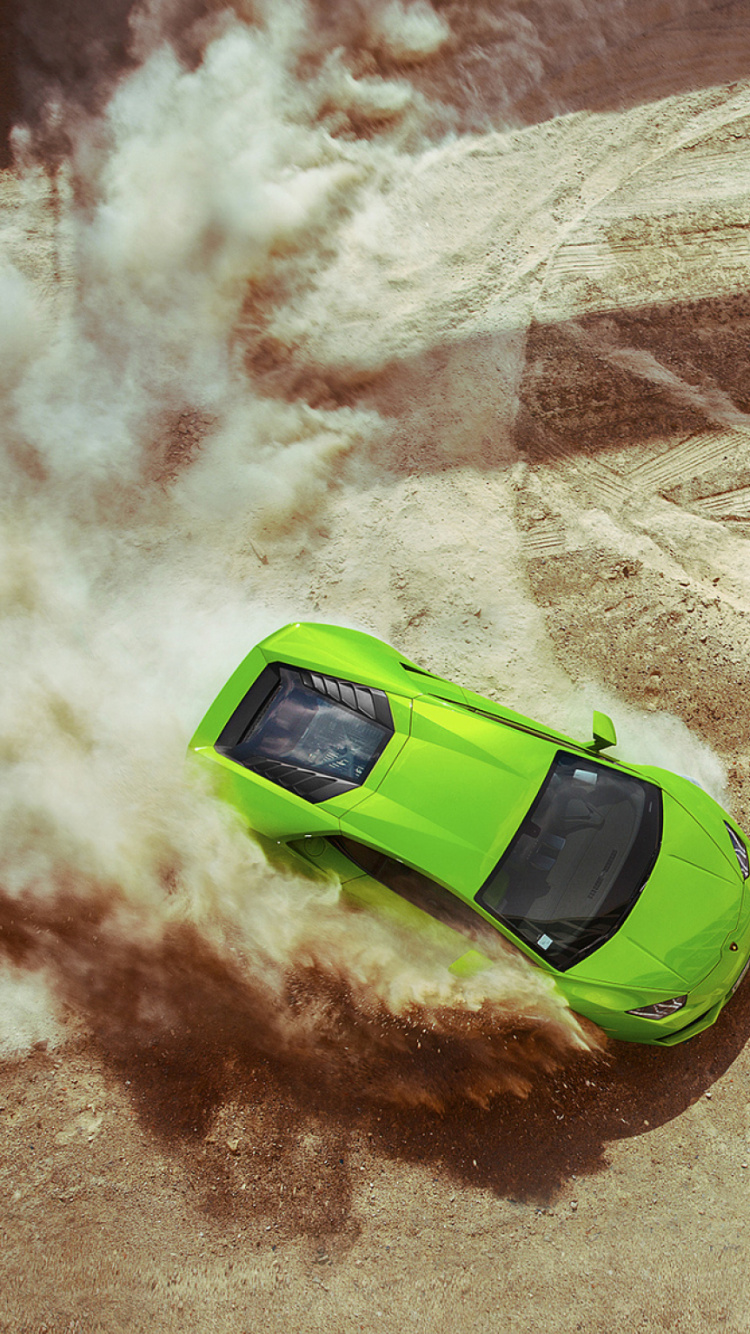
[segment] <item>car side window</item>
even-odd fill
[[[440,884],[393,858],[345,836],[336,836],[328,840],[367,874],[430,916],[473,940],[487,950],[493,947],[496,953],[501,941],[499,933],[466,903]]]

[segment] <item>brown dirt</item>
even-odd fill
[[[449,3],[436,6],[453,27],[453,45],[409,75],[422,92],[451,104],[457,139],[436,147],[417,172],[395,170],[371,187],[383,207],[371,229],[342,222],[318,275],[310,270],[269,314],[261,291],[244,362],[255,386],[276,404],[377,411],[388,421],[318,469],[314,502],[283,498],[236,522],[236,541],[218,554],[221,580],[251,588],[268,621],[320,616],[373,630],[431,668],[569,729],[587,727],[591,699],[623,722],[623,755],[704,763],[709,745],[725,767],[731,808],[750,828],[750,710],[745,669],[750,653],[750,460],[747,207],[750,154],[747,14],[741,4],[695,3],[593,7]],[[371,1080],[327,1078],[323,1066],[260,1042],[230,977],[188,930],[160,958],[120,956],[104,969],[84,911],[72,946],[64,927],[4,899],[4,952],[34,980],[43,962],[51,1012],[29,1008],[28,1026],[0,1067],[0,1330],[5,1334],[136,1334],[348,1331],[604,1334],[614,1328],[699,1334],[749,1330],[750,980],[709,1031],[670,1051],[613,1044],[605,1057],[574,1056],[546,1074],[543,1039],[519,1025],[532,1091],[477,1103],[443,1097],[467,1049],[419,1056],[436,1092],[433,1106],[383,1094],[414,1053],[386,1056]],[[20,207],[16,177],[3,181],[3,242],[11,259],[63,315],[70,300],[70,240],[40,176],[30,173]],[[147,478],[163,496],[209,448],[215,414],[181,401],[157,414]],[[357,47],[367,6],[345,6],[348,41]],[[149,535],[160,561],[172,539]],[[137,1015],[157,996],[151,1029]],[[382,53],[366,67],[392,73]]]

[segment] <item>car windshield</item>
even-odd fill
[[[612,937],[634,905],[655,862],[661,839],[661,796],[658,788],[633,776],[562,751],[556,757],[541,790],[511,844],[477,896],[477,903],[509,928],[531,948],[562,972]]]
[[[280,682],[269,701],[231,752],[232,757],[246,765],[257,759],[277,760],[357,784],[366,776],[389,738],[391,731],[382,724],[304,685],[298,673],[282,667],[280,671]]]

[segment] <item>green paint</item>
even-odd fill
[[[282,845],[288,858],[340,879],[345,897],[425,934],[453,973],[465,977],[491,965],[493,932],[501,933],[551,977],[576,1012],[591,1018],[613,1037],[646,1043],[682,1041],[715,1021],[750,955],[750,899],[724,821],[744,840],[738,826],[703,790],[664,769],[623,764],[598,753],[615,743],[615,728],[606,714],[594,713],[594,744],[582,743],[421,669],[391,647],[370,636],[333,626],[300,623],[283,628],[254,648],[221,691],[197,729],[189,748],[212,776],[218,794],[241,813],[251,830]],[[474,901],[535,804],[557,755],[581,757],[582,769],[573,766],[579,789],[586,765],[645,781],[661,791],[663,822],[659,853],[642,891],[614,933],[562,972],[543,958],[545,935],[532,948]],[[265,665],[281,662],[387,692],[396,730],[362,785],[316,806],[213,750],[214,741]],[[328,838],[342,835],[427,877],[470,908],[469,924],[439,921],[352,862]],[[664,1019],[647,1019],[626,1013],[686,993],[686,1006]],[[492,882],[499,903],[507,891],[507,878],[502,870]],[[471,922],[482,939],[472,939]]]

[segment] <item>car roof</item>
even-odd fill
[[[342,832],[386,850],[389,854],[418,868],[471,900],[490,873],[533,802],[559,747],[552,739],[511,728],[459,704],[435,697],[419,696],[412,701],[411,733],[374,791],[364,792],[363,800],[342,816]]]

